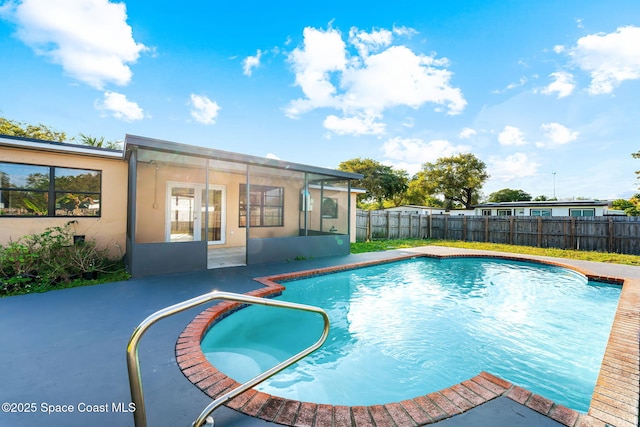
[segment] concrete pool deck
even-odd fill
[[[245,293],[262,287],[253,278],[338,265],[380,260],[399,255],[424,253],[436,255],[498,254],[441,247],[428,247],[244,267],[237,267],[184,274],[156,276],[121,282],[0,299],[0,339],[4,346],[0,354],[0,401],[11,403],[22,413],[0,411],[0,426],[133,426],[133,415],[127,411],[130,396],[125,357],[126,345],[133,330],[145,317],[162,308],[213,290]],[[605,359],[589,414],[563,420],[564,424],[545,416],[553,406],[537,399],[518,400],[501,395],[469,410],[436,423],[446,427],[488,425],[557,426],[561,425],[594,426],[636,426],[638,419],[638,387],[640,320],[640,267],[635,267],[547,258],[547,261],[566,264],[599,277],[627,278],[609,342]],[[187,324],[211,303],[161,321],[152,327],[142,339],[139,353],[149,427],[190,425],[211,399],[188,381],[178,368],[176,358],[176,340]],[[252,417],[222,406],[213,413],[217,426],[277,426],[256,416]],[[380,407],[383,417],[389,418],[393,408]],[[315,426],[325,425],[317,418]]]

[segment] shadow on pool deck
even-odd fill
[[[129,404],[130,398],[125,355],[127,342],[134,328],[146,317],[157,310],[215,289],[242,293],[261,287],[253,278],[301,270],[320,268],[332,265],[382,259],[408,251],[390,251],[301,261],[149,277],[120,282],[0,299],[0,341],[3,345],[0,355],[0,402],[15,403],[22,413],[0,412],[0,426],[24,427],[28,426],[105,427],[133,425],[133,414],[116,410]],[[149,427],[189,426],[210,399],[186,379],[176,365],[175,344],[178,336],[195,315],[213,304],[207,304],[163,320],[151,328],[142,339],[139,353]],[[500,397],[485,404],[436,424],[447,427],[462,426],[554,426],[562,425],[508,398]],[[241,426],[276,425],[223,407],[214,412],[217,426]],[[640,277],[640,268],[625,268],[622,275]],[[435,251],[447,252],[447,248],[431,248]],[[621,266],[605,267],[619,272]]]

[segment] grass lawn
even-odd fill
[[[611,253],[587,251],[567,250],[551,248],[542,248],[502,244],[475,242],[454,241],[419,239],[405,239],[401,240],[379,240],[368,242],[359,242],[351,244],[351,253],[360,253],[394,249],[399,249],[430,245],[482,250],[487,250],[532,255],[544,256],[610,263],[640,266],[640,256]]]

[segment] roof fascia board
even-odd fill
[[[551,202],[539,201],[541,202],[525,203],[510,202],[498,203],[500,202],[492,203],[475,205],[474,208],[502,208],[525,207],[537,207],[544,206],[542,207],[584,206],[608,206],[609,202],[607,201],[549,201]]]
[[[112,150],[104,148],[87,146],[57,142],[9,136],[4,135],[0,135],[0,145],[18,148],[42,151],[48,151],[62,153],[66,153],[99,157],[103,157],[122,160],[124,156],[123,152],[118,150]]]
[[[125,137],[125,153],[127,153],[132,146],[176,154],[182,154],[211,159],[241,163],[249,165],[311,173],[346,179],[361,179],[363,175],[354,173],[284,161],[220,150],[167,141],[127,134]]]

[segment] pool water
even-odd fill
[[[508,261],[490,258],[460,258],[442,259],[418,258],[409,260],[307,278],[284,283],[287,289],[279,299],[322,307],[329,314],[331,325],[329,337],[321,349],[257,387],[260,391],[290,399],[337,405],[372,405],[404,400],[446,388],[486,371],[578,411],[587,412],[621,290],[619,286],[588,281],[585,277],[571,270],[543,264]],[[221,371],[242,383],[318,340],[322,329],[322,319],[314,314],[262,306],[252,306],[233,314],[211,328],[202,341],[202,349],[209,361]]]

